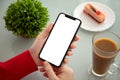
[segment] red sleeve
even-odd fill
[[[0,62],[0,80],[19,80],[23,77],[32,72],[36,71],[38,69],[31,56],[29,50],[27,50],[25,51],[20,54],[16,56],[11,59],[8,60],[4,62]]]

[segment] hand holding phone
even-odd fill
[[[60,13],[57,18],[49,35],[47,39],[40,52],[39,58],[40,57],[42,59],[47,61],[52,64],[56,66],[60,66],[70,46],[70,45],[72,42],[80,26],[81,22],[80,20],[64,13]]]

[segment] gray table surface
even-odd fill
[[[34,40],[35,39],[27,39],[20,37],[14,36],[12,33],[12,32],[6,30],[5,27],[5,23],[3,19],[3,15],[4,15],[6,11],[8,6],[9,6],[11,2],[16,1],[14,0],[0,0],[0,61],[3,61],[8,59],[12,57],[29,48],[32,44]],[[88,80],[88,76],[87,71],[90,66],[92,62],[92,45],[91,43],[92,37],[95,33],[96,32],[91,32],[83,30],[84,29],[79,29],[78,34],[80,36],[80,40],[78,41],[76,49],[72,52],[74,53],[72,57],[69,57],[69,61],[68,65],[72,68],[73,68],[74,72],[74,80]],[[87,1],[97,1],[103,3],[108,6],[115,12],[116,20],[115,22],[109,30],[110,31],[114,32],[120,36],[120,16],[119,18],[120,9],[119,0],[41,0],[44,6],[48,8],[50,17],[50,21],[48,23],[55,20],[59,12],[63,12],[67,13],[71,15],[73,15],[73,12],[76,7],[80,4]],[[37,71],[35,72],[30,74],[23,78],[22,80],[46,80],[39,71]],[[113,80],[120,80],[120,75],[116,75],[118,76],[113,76],[113,77],[109,79]],[[117,59],[118,61],[120,58],[120,54],[118,54]]]

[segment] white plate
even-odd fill
[[[110,8],[107,6],[101,3],[97,2],[86,2],[84,3],[83,3],[77,6],[74,11],[73,16],[77,18],[81,19],[82,23],[81,28],[85,29],[85,30],[97,32],[98,31],[103,31],[108,29],[114,24],[115,20],[115,15],[111,8]],[[105,21],[101,23],[99,23],[92,18],[90,16],[83,12],[83,11],[85,4],[88,4],[86,3],[90,3],[94,5],[95,7],[96,5],[96,9],[97,8],[105,14]]]

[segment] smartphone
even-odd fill
[[[81,24],[81,20],[80,20],[76,18],[71,16],[64,13],[60,13],[57,18],[48,37],[47,38],[44,45],[43,46],[39,54],[39,58],[43,59],[41,60],[45,60],[47,61],[53,65],[57,66],[57,67],[61,66],[63,59],[64,59],[67,52],[70,46],[70,45],[72,42]]]

